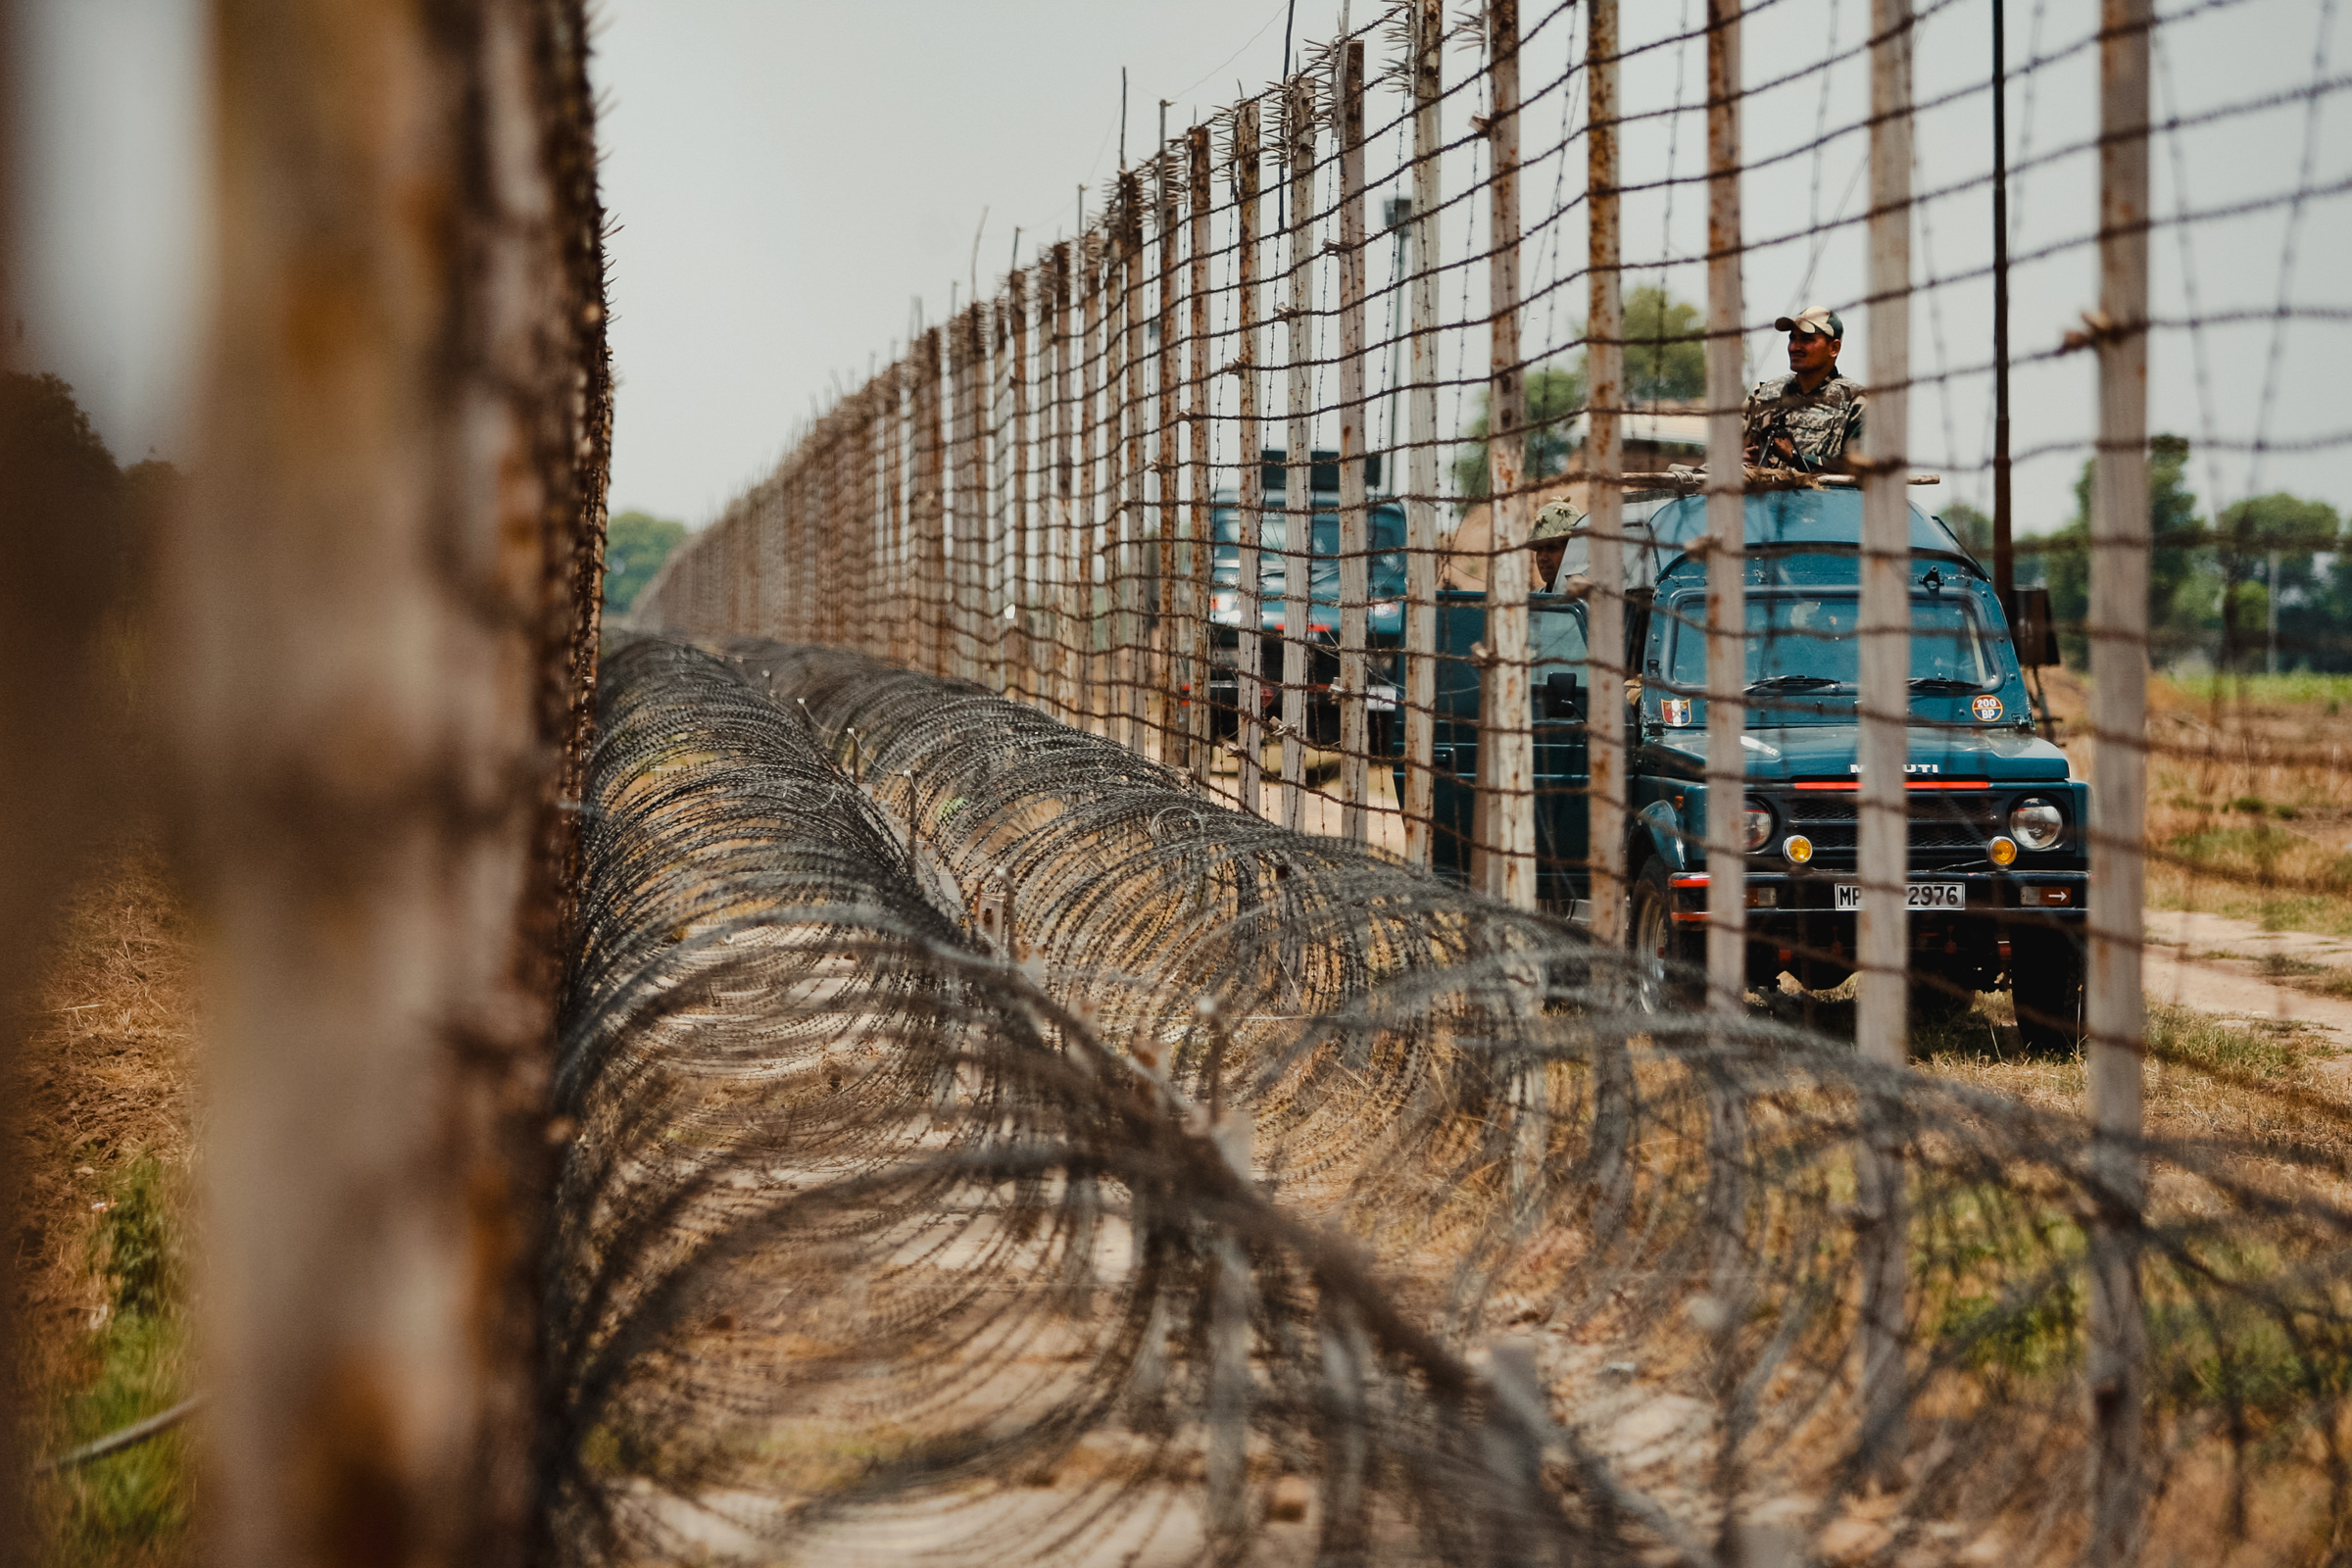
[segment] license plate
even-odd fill
[[[1960,882],[1911,882],[1906,886],[1905,908],[1912,910],[1961,909],[1965,907],[1966,885]],[[1857,882],[1835,883],[1834,906],[1836,910],[1854,911],[1861,907],[1861,888]]]

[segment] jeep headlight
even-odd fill
[[[2037,797],[2020,802],[2011,811],[2009,821],[2012,835],[2023,848],[2034,851],[2046,851],[2058,845],[2064,836],[2064,816],[2054,804]]]
[[[1742,848],[1747,853],[1753,854],[1763,849],[1770,840],[1774,821],[1772,811],[1760,803],[1749,801],[1745,807],[1742,817]]]

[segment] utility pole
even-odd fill
[[[2278,674],[2278,603],[2281,552],[2274,548],[2269,554],[2266,602],[2268,650],[2267,670],[2270,675]]]
[[[2006,182],[2006,87],[2004,0],[1991,0],[1993,173],[1992,180],[1994,407],[1993,484],[1993,515],[1994,588],[2005,614],[2014,621],[2016,611],[2011,472],[2008,210]]]

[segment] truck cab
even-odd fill
[[[1252,634],[1260,640],[1260,718],[1277,711],[1284,673],[1284,600],[1289,564],[1295,561],[1306,570],[1307,624],[1298,638],[1305,645],[1306,727],[1308,744],[1335,745],[1339,732],[1338,706],[1330,691],[1339,678],[1340,566],[1339,462],[1336,452],[1316,450],[1308,466],[1312,507],[1306,551],[1293,557],[1286,546],[1290,517],[1285,510],[1289,471],[1282,448],[1260,453],[1264,501],[1255,627],[1246,629],[1241,564],[1244,518],[1235,492],[1223,490],[1212,499],[1209,613],[1211,650],[1210,700],[1214,737],[1225,740],[1237,734],[1242,638]],[[1380,495],[1382,459],[1365,457],[1367,487],[1367,663],[1376,749],[1386,747],[1387,720],[1396,705],[1393,666],[1401,638],[1405,573],[1406,516],[1400,502]]]
[[[1956,1010],[1973,992],[2010,988],[2030,1046],[2066,1050],[2079,1044],[2089,797],[2035,715],[2005,616],[1986,573],[1939,520],[1911,508],[1911,714],[1905,781],[1909,808],[1908,946],[1915,1004],[1925,1011]],[[1749,986],[1769,986],[1787,972],[1807,990],[1829,990],[1852,972],[1857,907],[1860,494],[1850,489],[1766,491],[1745,497],[1744,864]],[[1530,596],[1540,901],[1580,921],[1589,907],[1586,718],[1594,700],[1628,704],[1630,923],[1642,1004],[1665,1008],[1701,956],[1710,868],[1704,847],[1706,733],[1705,563],[1690,547],[1705,534],[1703,497],[1692,495],[1627,509],[1641,565],[1629,573],[1625,666],[1636,673],[1613,693],[1595,684],[1582,600],[1549,591]],[[1485,636],[1485,595],[1441,595],[1436,739],[1436,869],[1467,880],[1477,761],[1479,683],[1470,649]],[[1562,579],[1581,567],[1574,545]]]

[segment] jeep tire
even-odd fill
[[[2079,935],[2070,931],[2034,932],[2031,940],[2014,941],[2010,970],[2012,998],[2023,1042],[2029,1053],[2046,1056],[2072,1056],[2082,1049],[2085,960]]]
[[[1700,993],[1689,976],[1683,943],[1673,921],[1671,893],[1664,864],[1652,857],[1632,881],[1629,891],[1628,933],[1632,1002],[1636,1010],[1652,1015],[1686,1011],[1696,1005]]]

